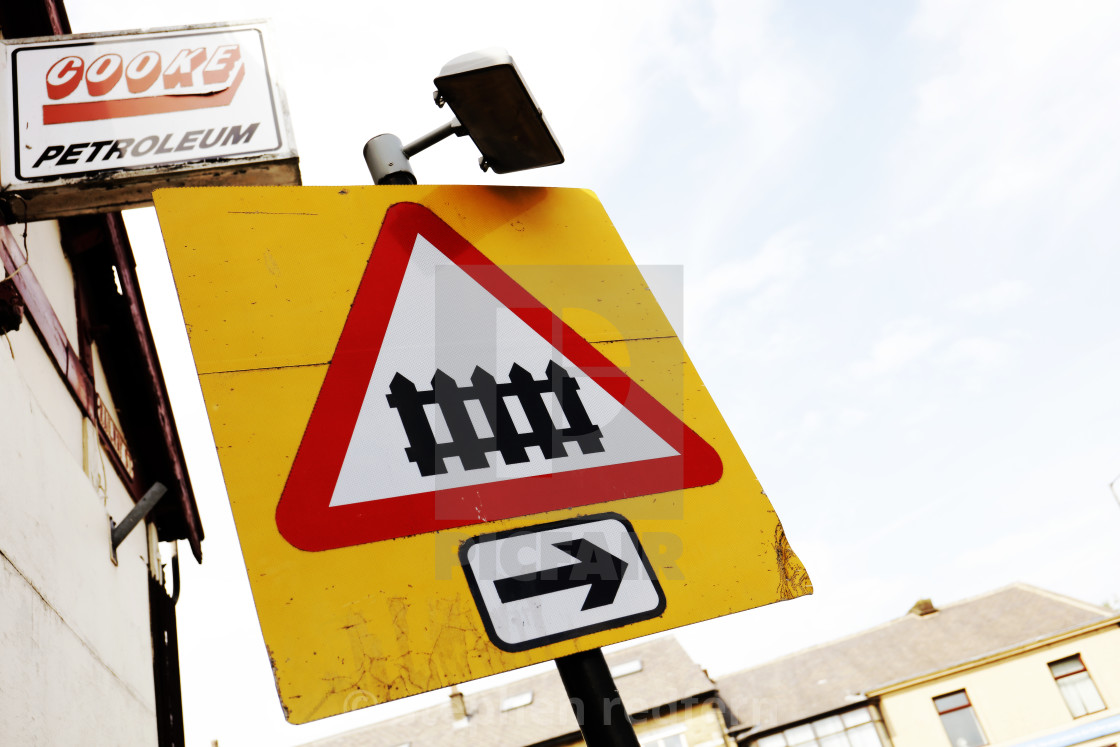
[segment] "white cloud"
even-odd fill
[[[642,143],[628,167],[688,186],[672,190],[681,201],[676,203],[672,221],[654,222],[670,232],[651,232],[648,244],[665,247],[678,258],[684,250],[692,259],[729,255],[734,245],[744,242],[744,217],[752,205],[769,194],[770,185],[788,178],[788,162],[804,157],[803,146],[814,131],[824,129],[834,90],[829,66],[817,58],[818,50],[799,39],[794,25],[781,15],[788,8],[771,0],[715,1],[676,6],[672,41],[653,52],[662,63],[648,92],[657,100],[643,102],[647,118],[634,136]],[[655,185],[643,185],[643,193]]]
[[[945,361],[952,365],[962,366],[974,373],[991,371],[1002,366],[1010,357],[1010,348],[1008,344],[998,340],[984,337],[975,336],[955,340],[946,349],[944,356]]]
[[[710,315],[722,315],[726,303],[742,309],[749,302],[756,308],[762,305],[770,306],[780,300],[805,273],[807,245],[799,228],[791,227],[771,236],[757,252],[745,258],[724,263],[704,276],[702,281],[692,286],[690,320],[702,321]]]
[[[872,345],[869,354],[852,363],[851,372],[857,380],[895,376],[904,372],[919,382],[936,372],[947,370],[965,375],[967,388],[973,388],[979,384],[978,375],[991,373],[1004,365],[1012,355],[1011,346],[1004,341],[980,335],[953,336],[950,329],[922,319],[909,319],[892,323]],[[919,363],[926,364],[923,371],[910,370]]]
[[[759,156],[776,156],[795,141],[803,128],[812,124],[814,119],[830,101],[829,87],[823,84],[824,71],[793,43],[795,36],[782,31],[777,16],[782,7],[772,0],[713,0],[702,12],[693,7],[673,18],[692,43],[678,45],[670,50],[680,76],[701,108],[697,115],[731,121],[740,129],[744,151]]]
[[[900,181],[908,187],[907,199],[921,201],[932,214],[943,215],[948,208],[967,212],[1047,199],[1063,201],[1071,196],[1060,187],[1117,162],[1120,146],[1112,135],[1120,125],[1120,102],[1102,93],[1120,87],[1120,48],[1114,43],[1120,23],[1120,6],[1110,2],[1075,2],[1059,4],[1017,0],[990,3],[922,2],[911,30],[929,75],[916,89],[916,105],[910,129],[896,153]]]
[[[1020,280],[1007,279],[988,287],[959,297],[952,303],[953,307],[966,312],[977,314],[983,314],[1007,311],[1020,305],[1030,295],[1031,290],[1028,284]]]
[[[886,332],[874,343],[868,356],[852,365],[852,372],[856,377],[863,378],[889,375],[926,356],[945,336],[944,330],[921,319],[909,319],[895,322],[889,325]]]

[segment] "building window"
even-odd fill
[[[501,711],[507,711],[527,706],[533,702],[533,691],[528,691],[508,697],[502,700],[500,706]]]
[[[650,741],[643,741],[640,743],[641,747],[689,747],[683,735],[671,735],[673,736],[664,737]]]
[[[1050,670],[1071,713],[1075,718],[1105,709],[1105,705],[1079,655],[1075,655],[1049,663]]]
[[[643,668],[642,662],[639,658],[620,663],[610,667],[610,673],[614,679],[640,672]]]
[[[688,743],[684,735],[687,729],[685,725],[678,725],[660,730],[640,738],[640,743],[641,747],[689,747]]]
[[[965,690],[960,690],[932,699],[953,747],[975,747],[988,744]]]
[[[752,743],[753,747],[883,747],[891,743],[883,736],[876,712],[869,707],[864,707],[807,723],[762,738]]]

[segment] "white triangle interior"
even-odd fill
[[[678,452],[490,293],[422,236],[418,235],[330,502],[336,506],[534,476],[676,456]],[[550,360],[561,366],[578,382],[578,396],[592,423],[601,429],[603,451],[584,454],[577,443],[565,443],[566,456],[546,458],[538,446],[529,446],[527,463],[507,464],[498,450],[487,453],[487,468],[465,469],[458,456],[443,458],[445,473],[425,476],[405,454],[409,443],[398,410],[389,405],[390,383],[398,373],[413,382],[418,390],[430,390],[437,369],[451,376],[459,387],[469,386],[476,366],[484,369],[500,383],[508,382],[511,368],[517,363],[538,380],[543,379]],[[465,402],[478,437],[492,436],[480,402],[473,400]],[[452,441],[437,405],[427,405],[427,413],[438,444]],[[530,432],[527,418],[515,397],[503,397],[519,432]],[[558,429],[567,426],[559,404],[551,393],[543,394]]]

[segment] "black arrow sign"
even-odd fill
[[[614,601],[628,564],[587,540],[581,538],[571,541],[555,543],[553,546],[576,558],[578,563],[497,580],[495,586],[501,603],[509,603],[586,585],[590,586],[582,608],[583,611],[608,605]]]

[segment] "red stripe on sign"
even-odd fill
[[[230,86],[218,92],[207,93],[168,95],[62,104],[47,104],[43,106],[43,120],[45,125],[94,121],[227,106],[231,103],[245,75],[245,67],[241,64]]]
[[[723,468],[719,454],[703,439],[486,256],[423,205],[398,202],[387,211],[313,409],[276,510],[278,531],[295,547],[309,551],[321,551],[561,509],[709,485],[721,479]],[[331,507],[330,503],[384,339],[416,239],[420,234],[679,453],[675,456],[435,490]]]

